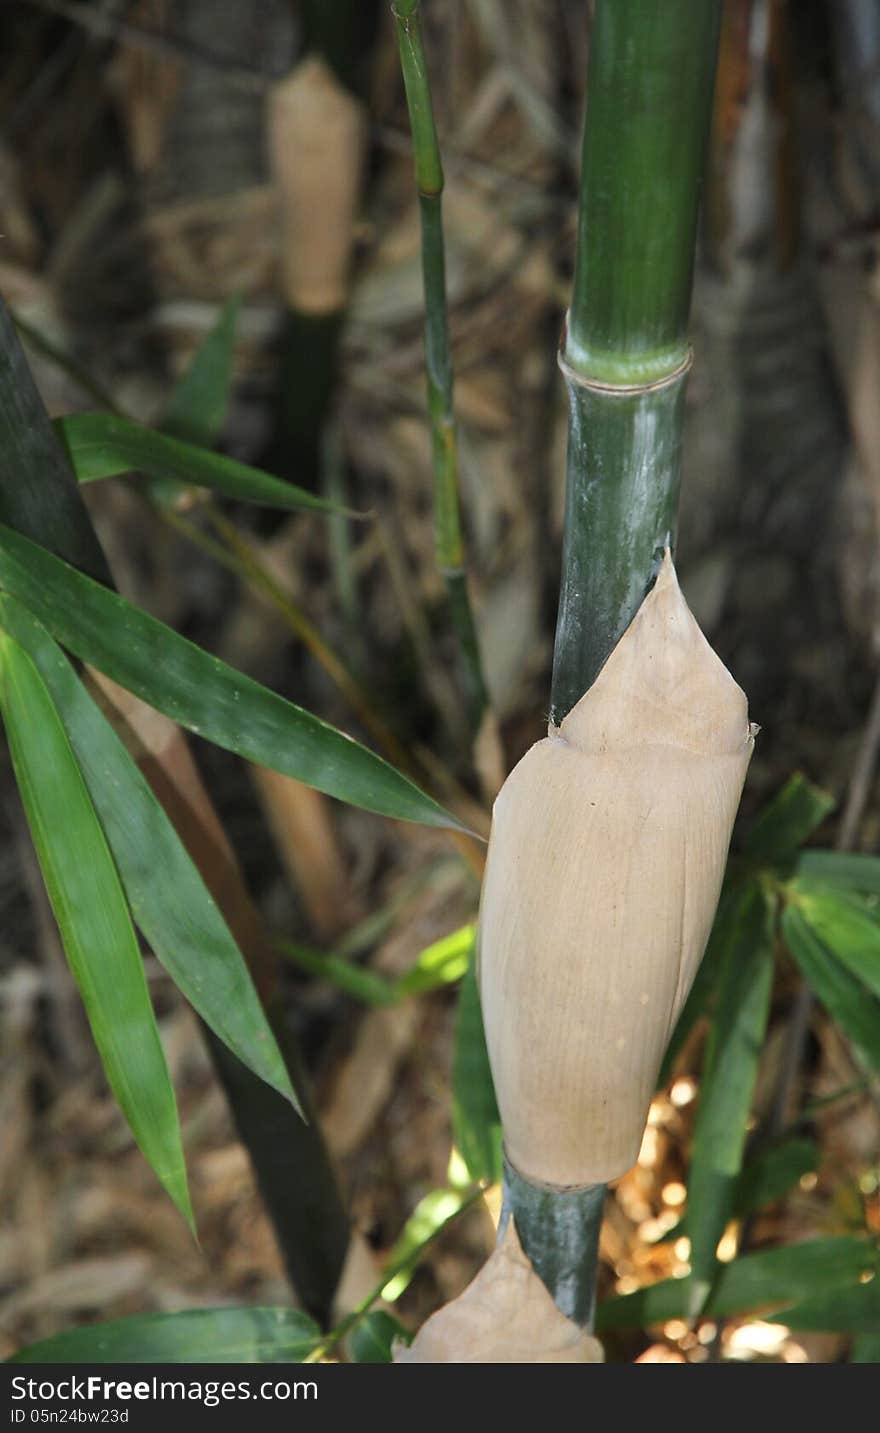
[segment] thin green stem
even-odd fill
[[[425,351],[434,479],[435,543],[437,563],[446,584],[454,630],[457,638],[467,705],[472,728],[477,728],[487,705],[487,694],[468,589],[461,527],[459,465],[453,398],[453,371],[449,338],[442,211],[443,173],[431,99],[418,0],[400,0],[392,8],[397,27],[400,56],[412,132],[416,186],[418,190],[422,241],[422,266],[425,302]]]

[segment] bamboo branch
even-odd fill
[[[422,239],[422,268],[425,299],[425,350],[434,478],[436,560],[446,585],[452,620],[457,639],[468,711],[473,730],[477,729],[487,705],[487,694],[468,589],[460,515],[457,433],[453,401],[453,371],[449,340],[442,213],[443,172],[436,130],[422,36],[419,0],[400,0],[392,5],[411,126]]]

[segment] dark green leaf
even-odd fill
[[[409,1346],[413,1336],[394,1316],[382,1310],[374,1310],[366,1315],[355,1327],[348,1341],[349,1357],[353,1363],[392,1363],[393,1344],[399,1340]]]
[[[867,893],[880,896],[880,858],[866,854],[855,854],[812,849],[801,852],[797,860],[795,871],[798,876],[810,878],[843,890]]]
[[[238,946],[170,821],[135,762],[82,685],[63,653],[35,618],[11,598],[0,595],[0,622],[27,651],[47,686],[64,725],[114,857],[133,917],[156,955],[201,1017],[251,1070],[296,1104],[288,1073]]]
[[[219,438],[227,413],[233,373],[235,333],[241,305],[240,295],[234,295],[226,302],[214,326],[202,342],[186,370],[176,383],[160,424],[164,434],[204,448],[212,448]]]
[[[139,1315],[73,1329],[27,1347],[11,1358],[9,1363],[105,1364],[120,1363],[251,1363],[303,1363],[321,1339],[318,1327],[305,1313],[289,1308],[240,1307]]]
[[[864,983],[876,996],[880,997],[880,925],[851,899],[832,890],[794,882],[790,889],[803,918],[815,935],[855,977]]]
[[[734,1215],[742,1216],[782,1199],[804,1176],[817,1170],[821,1162],[821,1150],[814,1141],[794,1138],[786,1141],[768,1150],[747,1164],[743,1169],[737,1187],[734,1203]]]
[[[389,764],[338,730],[238,672],[8,528],[0,527],[0,586],[29,608],[65,647],[195,733],[258,764],[269,766],[350,804],[396,818],[434,826],[463,829],[453,817]]]
[[[774,970],[774,906],[760,887],[752,886],[737,926],[731,934],[719,976],[718,1000],[704,1063],[692,1148],[687,1211],[691,1249],[693,1316],[701,1310],[716,1271],[716,1248],[733,1209],[736,1183],[740,1173],[751,1101],[767,1023]]]
[[[676,1058],[697,1022],[711,1002],[720,967],[723,963],[729,942],[734,938],[750,899],[752,884],[724,887],[706,950],[689,993],[672,1034],[658,1078],[658,1088],[664,1087],[671,1078]]]
[[[422,1254],[446,1225],[467,1207],[472,1206],[480,1192],[467,1188],[449,1187],[432,1190],[421,1199],[407,1221],[402,1232],[389,1253],[381,1288],[377,1286],[376,1294],[389,1302],[395,1302],[409,1285]]]
[[[41,543],[55,554],[101,581],[112,585],[109,570],[86,508],[60,443],[55,435],[5,304],[0,302],[0,522]]]
[[[835,800],[830,794],[814,786],[801,773],[795,773],[759,816],[746,841],[744,849],[749,858],[763,863],[777,864],[790,862],[799,848],[822,823],[835,806]]]
[[[486,1044],[476,974],[476,961],[472,959],[461,985],[454,1039],[453,1090],[453,1137],[472,1179],[481,1182],[495,1183],[501,1179],[502,1169],[501,1125]]]
[[[861,1334],[854,1338],[849,1363],[880,1363],[880,1334]]]
[[[822,1331],[880,1335],[880,1278],[876,1275],[867,1282],[859,1283],[812,1298],[770,1316],[770,1321],[783,1323],[794,1331]]]
[[[880,1262],[877,1250],[868,1239],[841,1235],[744,1255],[721,1268],[704,1313],[724,1317],[748,1312],[763,1313],[836,1289],[852,1287],[864,1272],[876,1271]],[[636,1292],[607,1300],[597,1309],[597,1329],[600,1333],[615,1328],[643,1327],[687,1316],[692,1304],[690,1277],[679,1279],[667,1279]]]
[[[70,965],[76,980],[108,1081],[141,1149],[181,1213],[193,1225],[176,1103],[147,987],[141,956],[115,865],[75,757],[46,686],[27,652],[6,633],[0,633],[0,697],[15,773],[48,892]]]
[[[880,1002],[844,968],[817,936],[797,905],[787,905],[783,915],[782,928],[788,946],[810,987],[831,1016],[837,1022],[859,1052],[863,1060],[875,1069],[880,1071]]]
[[[156,480],[170,480],[184,485],[202,487],[242,502],[285,509],[306,509],[331,513],[344,511],[316,495],[228,457],[168,436],[119,416],[100,413],[79,413],[56,421],[55,427],[66,449],[78,481],[84,483],[136,471]]]

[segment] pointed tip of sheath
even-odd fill
[[[665,550],[657,579],[593,684],[564,720],[560,728],[563,738],[583,751],[596,752],[657,744],[684,748],[700,755],[738,754],[753,738],[749,725],[746,697],[704,636],[682,594],[669,548]]]

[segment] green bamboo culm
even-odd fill
[[[460,511],[457,436],[453,402],[453,374],[448,327],[442,207],[444,178],[433,112],[421,24],[419,0],[397,0],[392,9],[397,28],[400,57],[411,127],[422,236],[422,264],[425,304],[425,348],[434,481],[435,545],[437,562],[444,579],[459,650],[464,689],[471,726],[476,731],[488,703],[473,614],[468,592]]]
[[[589,687],[635,614],[653,580],[666,546],[674,546],[679,489],[684,399],[690,356],[687,333],[701,178],[709,132],[722,0],[596,0],[591,37],[574,292],[559,356],[569,396],[569,435],[562,573],[551,691],[551,721],[558,725]],[[531,1184],[508,1165],[505,1172],[504,1217],[513,1215],[524,1249],[563,1312],[583,1326],[591,1326],[604,1186],[557,1192]]]
[[[722,0],[598,0],[592,31],[574,288],[560,359],[569,392],[569,445],[563,562],[551,699],[551,718],[557,725],[590,685],[640,605],[666,546],[675,544],[684,395],[690,358],[687,333],[701,179],[708,139]]]

